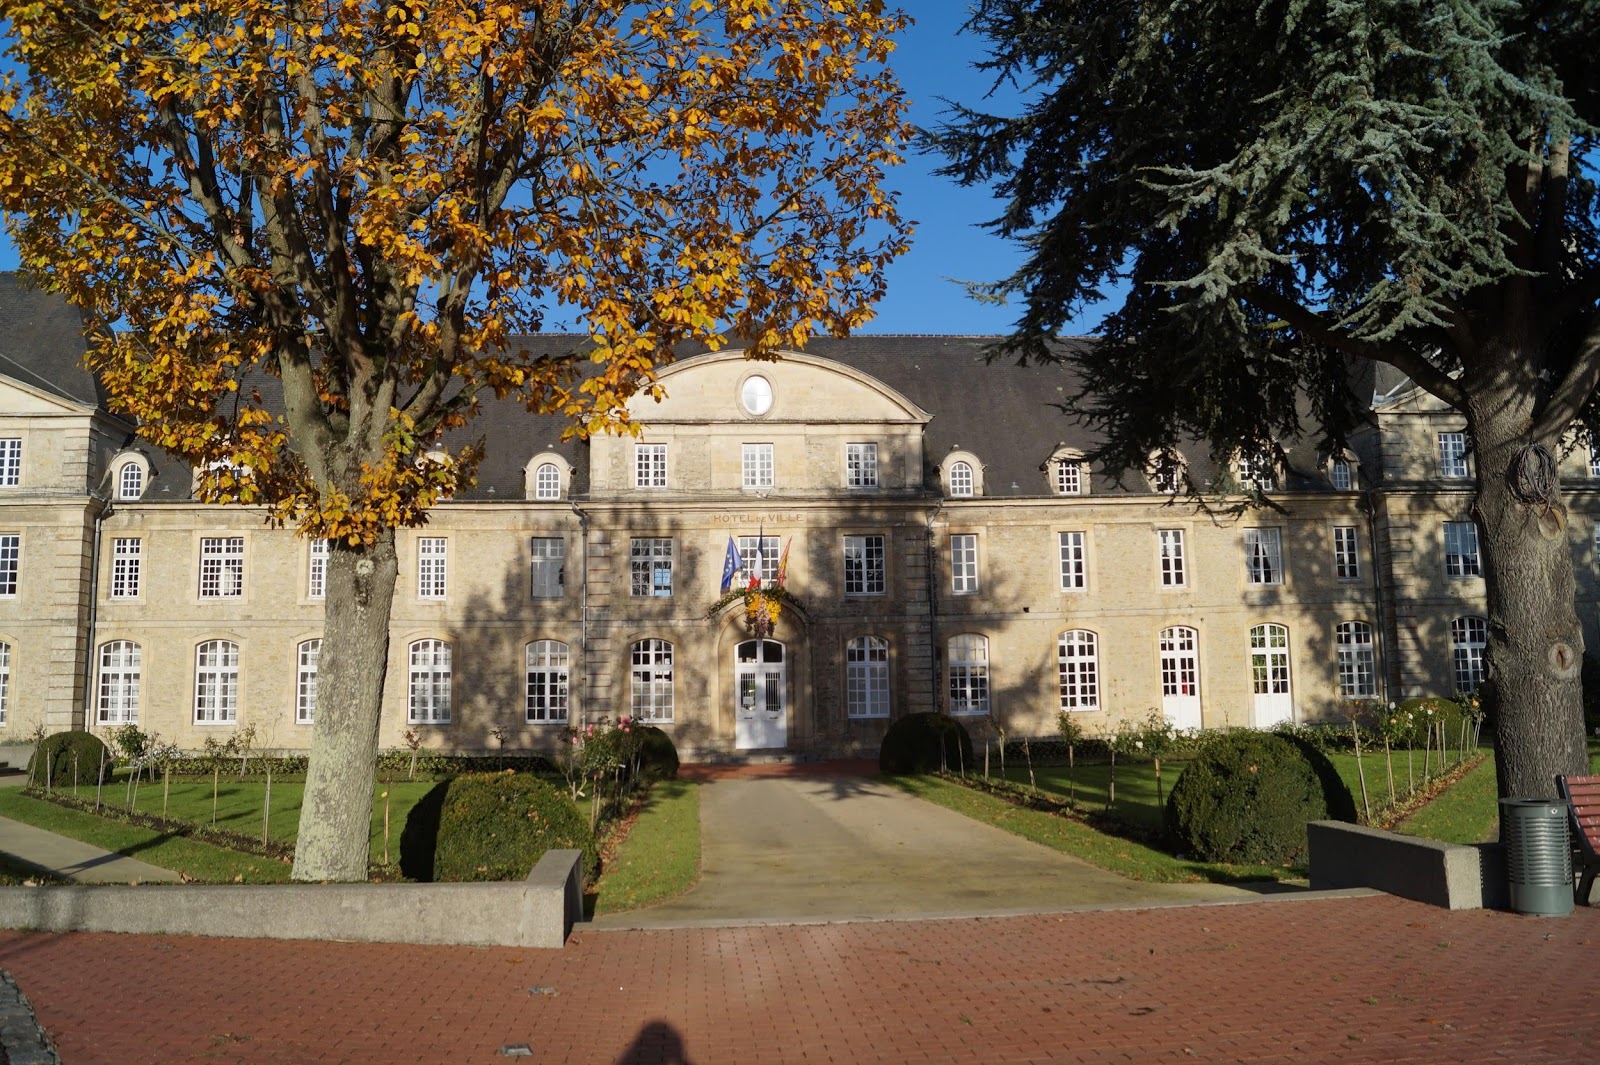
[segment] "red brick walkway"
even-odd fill
[[[1600,1062],[1600,908],[1545,921],[1489,912],[1451,913],[1383,896],[1225,906],[920,922],[581,933],[562,951],[410,947],[104,935],[0,934],[0,965],[13,973],[69,1065],[153,1062],[493,1062],[506,1044],[528,1044],[537,1063],[869,1063],[1158,1062],[1570,1063]],[[558,994],[529,994],[543,984]]]

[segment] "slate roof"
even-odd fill
[[[0,372],[30,387],[60,398],[91,406],[100,405],[105,397],[96,380],[83,365],[82,358],[87,346],[83,336],[84,324],[82,313],[58,296],[35,288],[16,272],[0,271]]]

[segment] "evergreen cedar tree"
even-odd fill
[[[1170,463],[1177,441],[1205,439],[1218,456],[1282,457],[1277,442],[1312,427],[1336,447],[1362,414],[1349,380],[1360,359],[1389,364],[1465,417],[1475,455],[1475,517],[1482,531],[1488,604],[1487,705],[1496,715],[1501,794],[1551,795],[1556,774],[1588,771],[1579,701],[1583,635],[1574,607],[1574,565],[1553,460],[1576,421],[1600,428],[1594,399],[1600,375],[1600,250],[1594,180],[1600,5],[1593,0],[1373,0],[1221,0],[1140,2],[1129,0],[979,0],[967,28],[988,41],[984,68],[1022,100],[1012,115],[956,104],[925,144],[946,158],[941,172],[966,185],[993,184],[1001,209],[989,227],[1024,246],[1023,265],[977,294],[1020,303],[1015,331],[994,348],[995,357],[1075,360],[1083,380],[1082,412],[1105,438],[1097,458],[1116,471]],[[1117,280],[1128,294],[1103,322],[1104,342],[1058,354],[1051,337]]]
[[[314,737],[293,875],[300,880],[365,880],[372,782],[396,567],[394,529],[425,523],[427,507],[473,477],[475,449],[435,455],[442,434],[469,422],[479,393],[520,397],[532,411],[565,415],[576,433],[631,430],[623,403],[656,387],[654,373],[677,343],[737,336],[757,357],[817,333],[841,335],[869,320],[887,262],[904,250],[907,231],[885,179],[906,144],[905,102],[886,63],[904,19],[877,0],[694,0],[652,6],[611,0],[0,0],[12,70],[0,85],[0,202],[27,273],[83,308],[93,328],[89,362],[105,381],[113,408],[137,420],[142,435],[202,469],[201,499],[265,505],[275,521],[332,541]],[[572,352],[523,346],[554,311],[592,337],[581,378]],[[266,374],[281,394],[281,414],[251,384]]]

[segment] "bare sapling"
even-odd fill
[[[262,821],[262,843],[264,847],[268,842],[269,834],[272,781],[272,764],[270,759],[265,759],[265,782]]]
[[[1358,770],[1358,776],[1362,797],[1363,808],[1365,813],[1365,823],[1372,824],[1372,813],[1364,771],[1359,722],[1352,717],[1351,724]]]

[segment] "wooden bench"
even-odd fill
[[[1600,872],[1600,775],[1561,776],[1556,779],[1561,798],[1568,803],[1578,864],[1581,874],[1576,896],[1578,902],[1588,905],[1590,894],[1597,876]]]

